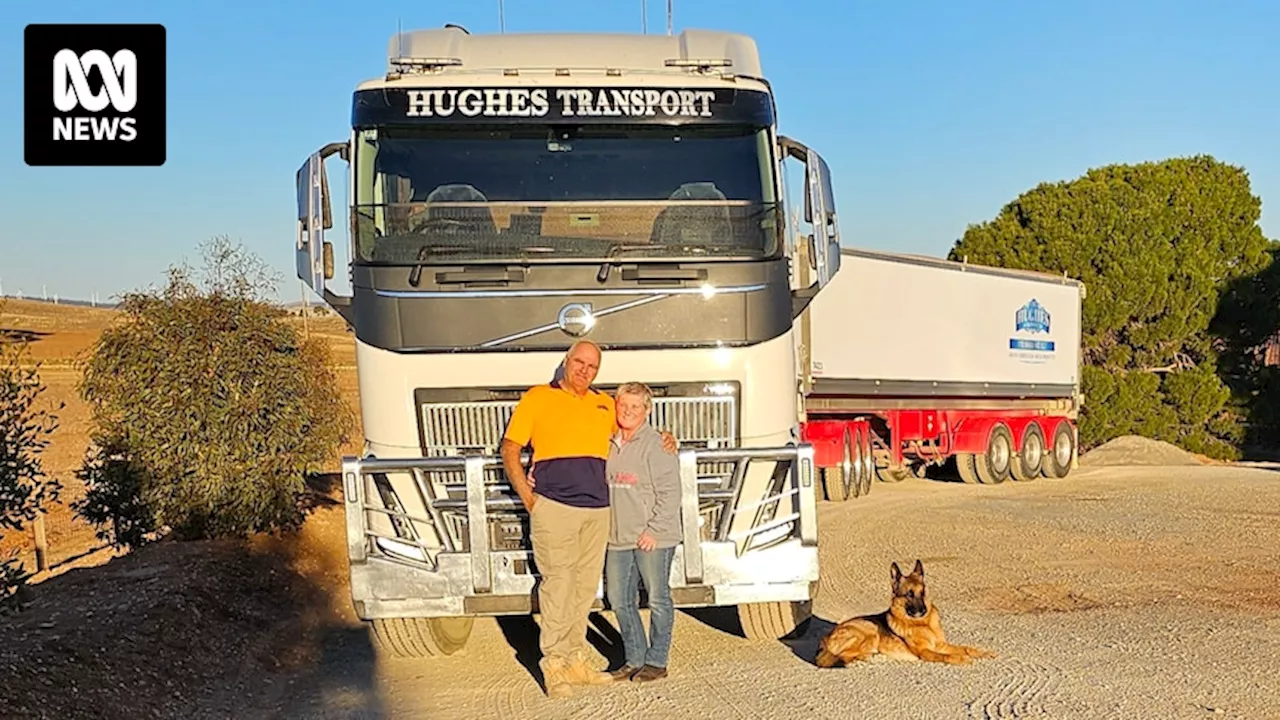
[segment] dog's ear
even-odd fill
[[[902,572],[895,560],[891,565],[891,579],[895,585],[898,583],[902,576]]]
[[[920,578],[924,578],[924,571],[921,560],[917,559],[914,566],[913,570],[913,574],[919,576]]]

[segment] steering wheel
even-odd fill
[[[410,228],[410,232],[416,234],[459,234],[465,231],[466,221],[457,218],[439,217],[422,219]]]

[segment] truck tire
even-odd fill
[[[861,450],[862,470],[860,478],[861,484],[861,495],[865,496],[870,493],[873,479],[875,474],[875,463],[869,428],[863,428],[859,439]]]
[[[981,482],[977,474],[976,465],[977,456],[971,453],[957,453],[955,457],[958,474],[963,482],[967,484],[977,484]]]
[[[833,502],[842,502],[847,500],[849,494],[847,490],[848,485],[845,478],[846,472],[843,466],[821,468],[822,486],[827,500]]]
[[[1011,473],[1010,468],[1014,453],[1012,435],[1008,427],[1003,423],[996,423],[988,434],[987,451],[975,457],[974,463],[979,481],[984,484],[1000,484],[1007,480]]]
[[[786,637],[802,629],[812,617],[812,600],[800,602],[792,602],[788,601],[744,604],[737,606],[738,616],[745,638],[755,641],[765,640],[772,641]]]
[[[1025,429],[1021,447],[1013,456],[1010,468],[1011,475],[1015,481],[1025,482],[1033,480],[1040,476],[1045,458],[1045,444],[1043,432],[1037,423],[1031,422]]]
[[[840,464],[832,468],[822,468],[822,490],[827,493],[827,500],[834,502],[843,502],[849,499],[850,495],[858,498],[858,465],[852,455],[851,443],[849,436],[849,428],[845,427],[845,439],[842,450]]]
[[[393,618],[375,619],[371,621],[372,631],[378,650],[392,657],[415,658],[453,655],[466,645],[473,628],[474,617],[452,617],[448,618]]]
[[[1060,479],[1066,477],[1070,471],[1072,462],[1076,451],[1076,442],[1074,433],[1069,423],[1060,421],[1055,428],[1053,434],[1052,442],[1042,464],[1042,474],[1047,478]]]

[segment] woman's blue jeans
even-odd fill
[[[606,590],[609,602],[616,615],[624,646],[627,665],[637,668],[647,665],[662,668],[667,666],[674,621],[674,606],[671,598],[669,579],[675,547],[645,551],[636,548],[621,550],[608,549],[606,557]],[[647,640],[639,609],[639,584],[641,580],[648,595],[648,605],[650,609],[650,631]]]

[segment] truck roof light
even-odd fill
[[[445,67],[462,66],[462,59],[454,57],[423,57],[401,56],[389,59],[389,64],[393,67],[399,69],[422,70],[433,70]]]
[[[731,67],[732,63],[731,59],[725,58],[712,59],[682,58],[673,58],[664,61],[664,66],[669,67],[702,68],[721,67]]]

